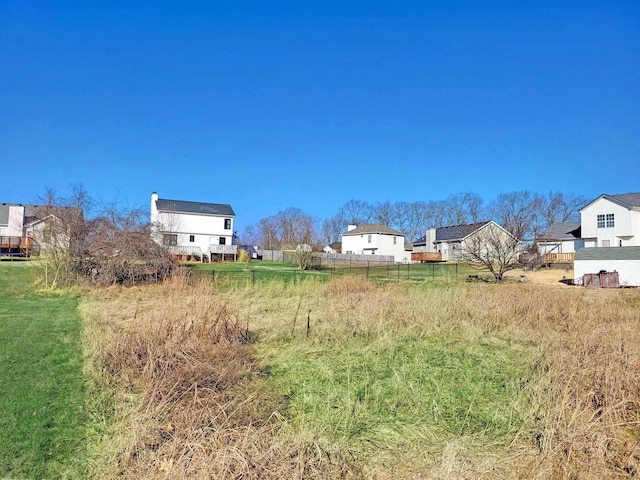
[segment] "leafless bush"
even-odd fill
[[[42,199],[42,205],[36,208],[36,220],[33,233],[39,245],[44,269],[44,283],[48,286],[64,286],[79,282],[86,282],[101,285],[123,284],[128,285],[164,279],[175,268],[168,254],[163,248],[152,241],[144,212],[139,209],[126,209],[114,204],[104,205],[98,215],[94,215],[95,205],[82,187],[76,186],[69,198],[60,197],[49,189]]]

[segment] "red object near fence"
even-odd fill
[[[610,272],[602,271],[598,272],[600,273],[586,274],[582,277],[582,285],[586,287],[599,288],[620,288],[619,275],[617,271]]]

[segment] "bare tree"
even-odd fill
[[[518,239],[533,239],[535,235],[540,229],[540,219],[539,214],[542,201],[540,194],[534,194],[527,190],[517,191],[504,194],[500,194],[492,204],[490,209],[494,220],[504,227],[508,231]]]
[[[475,193],[471,192],[464,192],[466,193],[453,194],[448,197],[446,201],[448,224],[453,225],[459,225],[476,223],[481,220],[483,201],[481,197]]]
[[[578,219],[578,209],[588,203],[587,198],[581,195],[570,194],[566,194],[559,192],[549,192],[547,196],[542,198],[540,214],[544,223],[544,229],[550,225]]]
[[[506,232],[492,222],[480,230],[465,241],[462,253],[464,259],[473,267],[481,269],[488,268],[493,275],[496,281],[502,281],[506,272],[514,269],[519,266],[519,243],[517,238]]]
[[[315,220],[309,215],[305,213],[300,209],[295,207],[291,207],[279,212],[276,216],[276,220],[280,230],[281,238],[280,237],[282,248],[294,248],[300,244],[305,244],[309,245],[313,243],[315,239]]]
[[[322,231],[322,238],[326,244],[330,245],[335,242],[340,241],[341,235],[347,225],[341,212],[339,212],[331,217],[323,221],[321,229]]]
[[[347,202],[346,204],[341,207],[340,212],[347,224],[360,225],[370,223],[373,215],[373,207],[366,202],[353,199]]]
[[[258,223],[256,228],[259,233],[259,244],[264,248],[268,250],[276,249],[280,248],[281,241],[280,240],[280,232],[277,220],[274,216],[270,216],[261,219]]]

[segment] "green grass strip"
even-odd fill
[[[78,300],[63,297],[49,298],[38,296],[32,285],[32,266],[25,262],[0,262],[0,478],[84,478],[86,455],[84,428],[84,394],[83,361],[81,338],[81,321],[77,308]]]
[[[492,442],[508,442],[523,424],[519,411],[521,396],[520,382],[530,374],[527,358],[496,339],[474,340],[471,344],[462,338],[395,337],[369,339],[359,336],[337,342],[281,343],[271,366],[272,377],[281,385],[283,395],[289,400],[289,415],[293,422],[333,441],[346,441],[351,446],[368,444],[383,445],[393,441],[397,433],[416,432],[415,442],[426,441],[430,447],[461,436],[470,436]]]

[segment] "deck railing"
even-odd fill
[[[575,252],[570,252],[568,253],[546,253],[544,259],[544,263],[573,263],[574,261]]]
[[[441,252],[411,252],[411,260],[414,261],[423,262],[442,261],[442,256]]]

